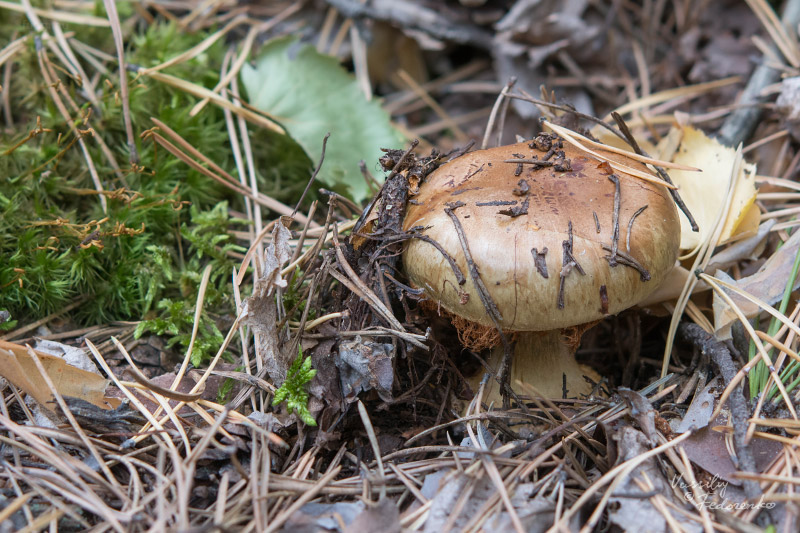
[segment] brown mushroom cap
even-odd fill
[[[564,142],[563,150],[572,167],[565,171],[525,164],[520,165],[505,160],[541,158],[545,153],[524,143],[471,152],[445,164],[428,177],[408,207],[403,229],[423,226],[422,234],[437,242],[454,259],[467,281],[460,286],[450,264],[432,244],[418,239],[409,240],[402,258],[410,280],[450,312],[486,326],[493,326],[471,278],[455,224],[445,210],[448,204],[463,203],[452,211],[460,223],[481,278],[502,317],[499,325],[511,331],[543,331],[591,322],[631,307],[651,293],[675,264],[678,251],[680,228],[676,207],[666,188],[620,172],[613,173],[619,180],[618,251],[634,260],[649,274],[649,282],[642,279],[642,270],[621,259],[612,267],[608,259],[613,239],[615,184],[610,178],[612,169],[589,154]],[[563,298],[559,294],[570,223],[572,228],[572,256],[584,273],[568,265],[563,281]],[[645,166],[619,154],[602,153],[611,160],[644,171]]]

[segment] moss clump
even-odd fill
[[[286,402],[288,411],[294,411],[297,415],[306,425],[313,426],[317,425],[315,420],[309,411],[308,406],[309,395],[305,388],[306,384],[310,382],[316,374],[317,370],[311,367],[312,362],[310,357],[303,357],[302,350],[299,350],[299,354],[289,369],[286,380],[276,392],[273,401],[273,407]]]
[[[201,362],[204,343],[210,347],[220,334],[213,318],[234,313],[230,275],[238,248],[230,230],[247,228],[245,221],[229,216],[228,206],[243,213],[242,198],[178,160],[141,133],[153,127],[151,116],[163,121],[205,156],[235,175],[236,169],[222,110],[210,104],[194,118],[188,114],[198,99],[148,78],[129,76],[129,98],[139,160],[134,165],[131,161],[123,119],[116,64],[96,58],[93,63],[78,53],[78,61],[94,82],[96,100],[91,101],[84,86],[34,34],[24,18],[13,14],[0,22],[1,35],[29,35],[27,44],[11,59],[12,81],[5,87],[13,110],[0,134],[0,309],[23,324],[75,303],[70,316],[81,324],[148,318],[137,332],[154,331],[173,336],[173,343],[185,344],[185,335],[191,332],[194,299],[205,267],[211,264],[211,278],[204,306],[204,331],[192,356],[195,363]],[[291,139],[253,130],[251,137],[261,191],[286,201],[298,193],[310,175],[311,162]],[[141,67],[153,67],[203,41],[207,33],[188,34],[171,23],[157,22],[141,33],[125,36],[128,63]],[[168,68],[169,74],[209,88],[216,85],[226,45],[221,40],[196,58]],[[83,44],[113,56],[115,52],[109,28],[85,29],[66,25]],[[105,212],[86,159],[91,160],[105,192]],[[54,87],[71,116],[64,117],[53,99]],[[42,69],[58,79],[56,85],[48,85]]]

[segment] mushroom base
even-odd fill
[[[515,391],[527,396],[535,392],[529,388],[520,386],[517,382],[529,385],[544,397],[556,399],[586,395],[592,393],[593,385],[583,377],[585,376],[598,383],[600,376],[588,366],[579,364],[574,357],[575,350],[569,347],[560,330],[553,330],[545,332],[532,332],[518,333],[510,376],[510,384]],[[493,402],[497,405],[501,405],[500,387],[496,380],[490,379],[486,385],[482,401],[487,405]],[[492,349],[488,364],[495,372],[499,369],[503,356],[503,350],[501,346]],[[473,390],[477,391],[483,374],[480,372],[468,379]]]

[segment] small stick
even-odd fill
[[[697,325],[683,322],[679,327],[681,335],[704,353],[708,354],[722,376],[726,384],[732,382],[737,374],[737,370],[727,347]],[[732,423],[734,430],[734,446],[739,462],[739,468],[745,472],[758,472],[752,452],[747,442],[747,436],[748,418],[750,418],[750,410],[742,392],[741,382],[729,397],[729,401]],[[758,482],[746,478],[742,480],[746,495],[751,501],[758,501],[763,494]]]
[[[612,219],[612,237],[611,254],[607,258],[610,266],[614,267],[617,263],[616,259],[618,247],[619,233],[619,216],[621,199],[619,178],[616,174],[612,174],[607,178],[613,182],[615,187],[613,212]]]
[[[643,267],[639,262],[632,257],[617,250],[614,252],[616,263],[636,269],[640,273],[641,281],[649,281],[651,277],[648,270]],[[601,245],[603,249],[609,252],[612,252],[612,248],[607,245]]]
[[[435,247],[447,261],[454,273],[456,280],[459,285],[463,285],[467,280],[452,256],[450,256],[438,242],[426,235],[418,235],[414,234],[409,237],[418,239],[428,243]]]
[[[498,211],[498,214],[502,214],[514,218],[523,215],[528,214],[528,210],[530,201],[529,197],[527,195],[525,199],[520,206],[515,206],[515,207]]]
[[[573,242],[573,232],[572,221],[568,222],[568,240],[562,241],[563,251],[562,267],[560,273],[559,288],[559,292],[557,300],[557,307],[562,310],[565,304],[564,299],[565,279],[571,272],[574,267],[581,275],[585,275],[585,271],[576,260],[572,254]]]
[[[545,258],[548,248],[544,247],[540,253],[537,248],[532,248],[531,250],[537,270],[544,279],[549,277]]]
[[[481,278],[477,267],[472,257],[463,227],[454,212],[454,210],[465,205],[463,202],[448,203],[444,210],[453,223],[460,243],[465,256],[471,278],[489,316],[503,339],[504,345],[507,343],[499,323],[502,318],[500,314],[499,310],[489,294],[488,291]]]
[[[517,158],[513,159],[505,160],[502,162],[508,163],[523,164],[529,164],[533,165],[537,167],[552,167],[554,164],[554,162],[545,160],[535,159],[526,159]]]
[[[525,409],[524,405],[510,386],[511,360],[513,356],[513,349],[499,323],[502,318],[494,302],[488,292],[480,276],[469,249],[468,243],[461,224],[453,210],[466,205],[462,202],[448,203],[445,212],[453,222],[468,265],[469,273],[488,315],[494,324],[499,334],[504,351],[503,357],[496,378],[505,394],[503,400],[504,406],[509,396],[515,399],[520,406]]]
[[[449,157],[447,163],[467,153],[474,146],[475,142],[474,140],[470,140],[466,145],[461,148],[452,150],[452,151],[445,154],[441,157]]]
[[[630,255],[630,239],[632,231],[633,224],[637,216],[641,214],[645,210],[647,209],[648,205],[645,205],[637,210],[631,217],[628,225],[626,239],[626,250]]]
[[[391,243],[400,242],[412,239],[418,239],[430,244],[436,248],[448,262],[452,269],[459,285],[463,285],[466,279],[453,257],[449,255],[439,243],[430,237],[416,232],[425,229],[421,226],[415,226],[407,232],[386,236],[380,236],[368,234],[353,234],[365,239],[381,241],[385,243]]]
[[[596,229],[597,234],[601,233],[601,229],[599,220],[596,212],[594,211],[593,210],[593,215],[595,223]]]
[[[515,205],[518,203],[516,200],[510,201],[498,200],[493,201],[481,202],[476,202],[475,205],[480,207],[487,206],[506,206]]]
[[[625,139],[637,154],[648,157],[647,153],[642,150],[635,138],[621,116],[616,112],[610,113],[619,127]],[[678,208],[685,214],[689,222],[693,232],[698,232],[699,228],[693,216],[682,199],[677,189],[670,188],[669,192]],[[672,185],[673,183],[665,169],[659,166],[654,166],[655,169],[661,179]]]

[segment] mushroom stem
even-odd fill
[[[575,359],[573,350],[565,341],[559,329],[542,332],[522,332],[517,334],[517,339],[510,376],[510,384],[517,392],[527,395],[530,391],[519,387],[518,381],[530,385],[544,397],[557,399],[564,398],[564,376],[566,376],[566,397],[577,397],[590,394],[593,386],[583,378],[586,376],[596,382],[600,380],[600,376],[588,366],[579,364]],[[487,383],[482,401],[488,405],[493,401],[499,406],[501,402],[500,385],[493,379]],[[501,346],[492,349],[488,364],[497,373],[503,358],[503,350]],[[483,373],[470,378],[470,384],[476,392]]]

